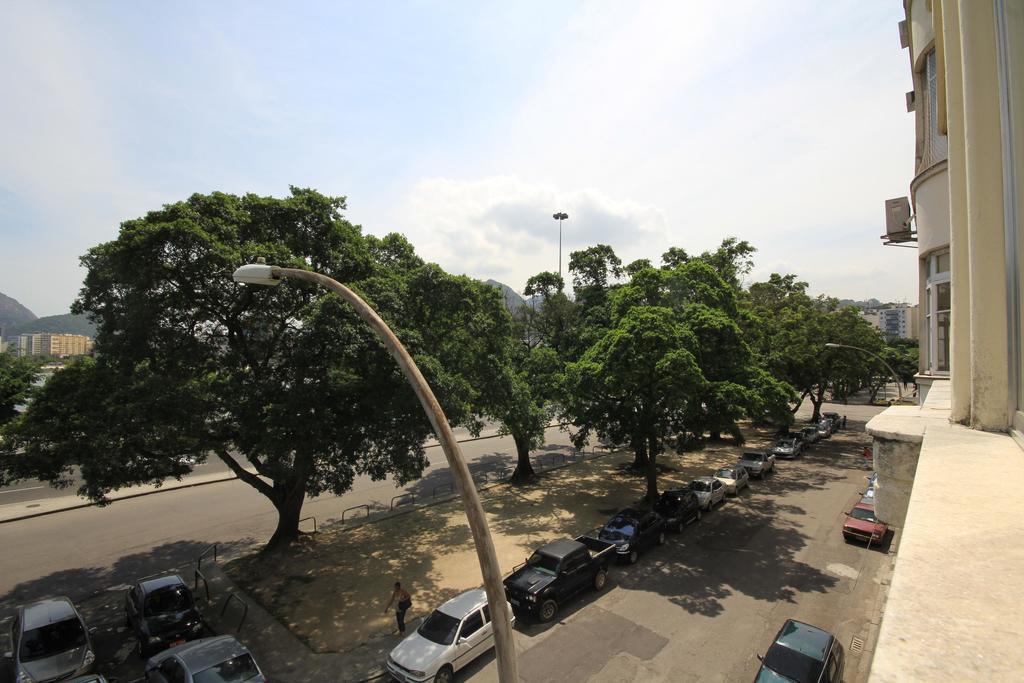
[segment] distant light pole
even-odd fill
[[[896,384],[899,400],[902,404],[903,398],[901,387],[901,380],[889,364],[878,355],[866,349],[859,347],[850,345],[834,343],[826,343],[825,348],[845,348],[857,350],[867,354],[873,357],[883,364],[888,370],[892,376]]]
[[[561,212],[553,213],[553,218],[559,221],[559,276],[562,277],[562,221],[569,218],[568,213]]]
[[[500,683],[519,683],[508,604],[494,547],[477,491],[456,439],[438,401],[412,358],[393,332],[372,308],[346,286],[322,274],[304,270],[272,266],[259,259],[257,263],[241,266],[232,275],[236,282],[254,285],[276,286],[285,278],[293,278],[318,284],[330,290],[352,305],[357,313],[381,339],[411,385],[427,415],[446,456],[454,480],[461,497],[476,548],[494,628],[499,678]]]

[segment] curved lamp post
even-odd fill
[[[259,263],[241,266],[233,273],[233,280],[243,284],[274,286],[286,278],[293,278],[318,284],[332,291],[352,305],[358,314],[380,338],[407,378],[420,401],[442,446],[462,500],[474,541],[494,626],[499,679],[503,683],[518,683],[517,667],[509,611],[496,554],[477,491],[450,426],[436,398],[411,356],[388,326],[366,302],[344,285],[322,274],[299,269],[285,268],[267,265],[260,258]]]
[[[557,212],[552,215],[553,219],[557,220],[559,224],[559,275],[561,278],[562,272],[562,221],[569,218],[568,213],[562,212]]]
[[[890,365],[878,355],[866,349],[859,347],[850,345],[834,343],[826,343],[825,348],[845,348],[857,350],[867,354],[873,357],[883,364],[890,373],[895,381],[900,403],[904,402],[901,387],[901,380]]]

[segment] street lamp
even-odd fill
[[[353,306],[357,313],[380,338],[403,372],[419,399],[441,444],[463,503],[474,541],[494,626],[499,679],[503,683],[518,683],[517,667],[508,606],[496,554],[477,491],[450,426],[438,401],[412,358],[393,332],[370,306],[346,286],[324,275],[306,270],[269,266],[260,258],[257,263],[241,266],[233,273],[235,282],[253,285],[276,286],[285,278],[293,278],[318,284],[334,292]]]
[[[865,353],[873,357],[883,364],[888,370],[895,381],[900,403],[902,403],[903,397],[901,387],[901,380],[889,364],[878,355],[866,349],[859,347],[850,345],[834,343],[826,343],[825,348],[845,348],[857,350]]]
[[[553,218],[559,221],[559,276],[562,277],[562,221],[569,218],[568,213],[561,212],[553,213]]]

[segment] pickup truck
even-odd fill
[[[746,468],[749,474],[758,478],[762,478],[765,473],[773,471],[775,462],[775,456],[769,452],[745,452],[738,461],[738,465]]]
[[[588,588],[602,590],[606,581],[608,567],[615,556],[616,544],[586,536],[580,536],[573,540],[564,539],[551,542],[534,551],[524,564],[517,567],[504,581],[506,595],[514,609],[529,613],[542,622],[552,621],[563,601]]]

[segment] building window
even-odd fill
[[[939,131],[938,124],[938,105],[936,53],[933,48],[926,55],[923,71],[919,74],[920,82],[920,91],[922,95],[923,137],[919,172],[947,158],[948,154],[948,138]]]
[[[948,251],[927,256],[926,264],[925,313],[927,338],[925,346],[927,357],[927,372],[934,374],[949,374],[950,317],[951,301],[950,278],[950,256]]]

